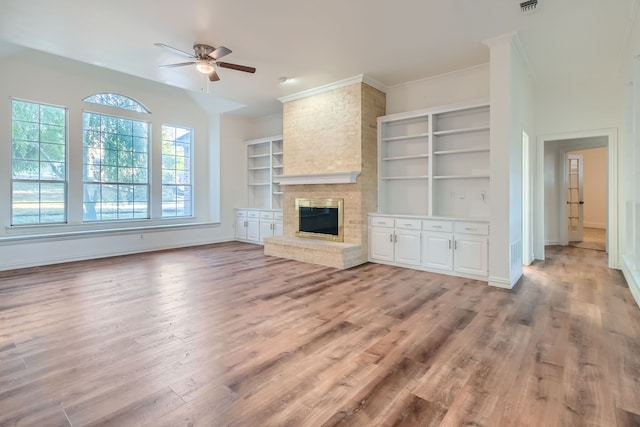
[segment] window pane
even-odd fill
[[[39,182],[14,182],[12,187],[13,189],[12,195],[13,193],[12,199],[14,203],[35,203],[39,202],[40,195],[39,194]]]
[[[66,217],[66,113],[65,108],[24,101],[12,100],[12,225],[64,222]]]
[[[138,102],[131,98],[115,93],[99,93],[86,98],[83,100],[86,102],[109,106],[144,113],[149,113],[148,109]]]
[[[191,160],[192,130],[184,128],[163,125],[162,134],[163,138],[162,145],[162,181],[163,185],[162,196],[162,216],[166,217],[187,216],[191,216],[191,188],[189,184],[191,183]]]

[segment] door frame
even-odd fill
[[[537,169],[536,174],[537,190],[534,198],[536,207],[535,211],[534,226],[535,253],[536,259],[545,260],[545,221],[544,216],[545,210],[544,155],[545,145],[579,139],[599,137],[606,137],[607,159],[607,232],[608,264],[609,268],[619,269],[618,226],[619,211],[618,200],[618,160],[619,152],[617,128],[540,135],[537,139]],[[564,166],[561,170],[566,169],[566,152],[595,147],[590,147],[585,144],[576,143],[570,147],[563,147],[560,160]],[[561,204],[559,215],[559,227],[561,239],[567,228],[566,207]],[[561,195],[566,196],[566,187]]]

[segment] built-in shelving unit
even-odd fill
[[[489,106],[486,102],[430,109],[390,115],[378,118],[379,159],[379,213],[389,214],[457,217],[488,217],[489,169]]]
[[[483,280],[488,278],[490,152],[490,110],[487,101],[389,115],[378,118],[379,176],[378,212],[370,214],[369,233],[369,261],[384,263]]]
[[[253,208],[268,209],[282,209],[282,191],[279,184],[278,177],[282,175],[283,167],[282,159],[283,151],[283,140],[281,135],[265,138],[247,141],[248,202],[248,206]]]
[[[428,202],[427,198],[422,198],[415,204],[408,204],[411,194],[428,194],[430,143],[430,128],[428,115],[401,114],[395,115],[389,120],[379,119],[379,178],[379,204],[385,206],[385,213],[399,213],[400,210],[411,209],[411,213],[416,214],[421,213],[426,214],[428,209]]]

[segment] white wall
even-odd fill
[[[489,99],[489,65],[485,64],[480,66],[452,72],[442,75],[415,81],[391,87],[386,91],[386,114],[411,111],[420,109],[483,99]]]
[[[0,182],[10,183],[11,157],[11,97],[64,106],[69,108],[69,157],[80,158],[82,154],[81,118],[83,109],[100,109],[81,102],[86,96],[100,92],[117,92],[131,97],[141,102],[150,109],[152,125],[152,152],[160,152],[161,125],[165,123],[194,128],[194,218],[186,220],[161,220],[157,211],[152,213],[152,220],[145,222],[123,222],[103,224],[81,224],[81,213],[71,211],[68,220],[76,224],[64,226],[24,227],[10,227],[10,185],[0,185],[0,270],[42,264],[230,240],[233,235],[233,207],[238,201],[238,187],[245,178],[244,165],[243,135],[236,127],[243,127],[244,123],[226,122],[213,115],[208,115],[182,90],[120,73],[38,52],[23,50],[1,59],[0,106]],[[81,206],[81,186],[76,184],[69,187],[69,199],[78,202],[75,206]],[[68,176],[82,176],[74,163]],[[135,228],[141,225],[152,227],[142,230]],[[223,178],[219,178],[218,167],[222,170]],[[222,159],[219,167],[217,161],[221,155]]]
[[[606,228],[607,202],[606,192],[607,188],[607,177],[606,148],[602,147],[593,149],[574,151],[569,153],[583,156],[583,213],[584,227],[601,228]]]

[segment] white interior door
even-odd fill
[[[567,198],[568,228],[568,240],[572,242],[583,240],[583,224],[584,220],[583,213],[583,157],[579,154],[567,154],[567,184],[567,189],[568,193]]]

